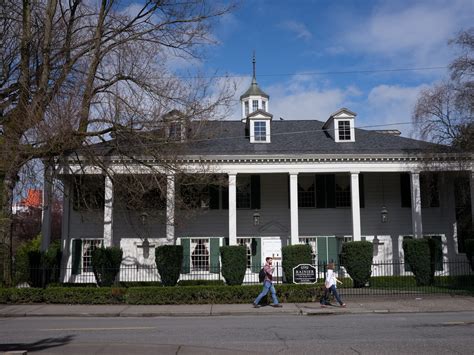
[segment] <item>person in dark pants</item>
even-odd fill
[[[346,303],[343,303],[337,291],[336,284],[338,282],[342,284],[342,282],[337,279],[334,272],[334,265],[335,264],[331,263],[327,265],[327,270],[325,282],[325,288],[324,293],[320,300],[321,307],[326,307],[329,303],[328,298],[330,293],[332,293],[341,307],[346,307]]]
[[[282,305],[280,304],[276,295],[276,291],[272,281],[274,269],[272,265],[273,260],[272,257],[266,257],[266,262],[264,268],[265,274],[265,278],[263,284],[263,289],[254,301],[252,305],[256,308],[260,308],[259,303],[263,297],[265,297],[270,290],[273,302],[270,306],[277,307],[282,307]]]

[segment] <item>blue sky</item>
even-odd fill
[[[270,112],[276,117],[287,119],[311,119],[326,120],[329,114],[344,106],[359,114],[355,125],[362,127],[411,121],[411,114],[418,92],[447,76],[447,69],[439,69],[408,71],[383,71],[393,69],[446,67],[456,55],[456,49],[446,43],[459,31],[472,25],[474,18],[474,0],[428,1],[344,1],[302,0],[298,1],[270,0],[243,0],[236,11],[220,19],[212,34],[219,45],[208,48],[205,60],[199,64],[206,73],[228,74],[237,83],[236,102],[231,119],[238,119],[240,115],[238,98],[247,88],[250,83],[252,51],[256,50],[257,64],[257,79],[261,88],[270,95]],[[406,136],[412,136],[412,125],[403,124],[376,128],[381,129],[397,128]]]

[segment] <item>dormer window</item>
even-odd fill
[[[350,121],[348,120],[342,120],[338,122],[338,131],[339,141],[349,141],[351,140],[351,136]]]
[[[249,112],[249,101],[245,101],[244,103],[245,111],[245,117],[248,116]]]
[[[266,122],[264,121],[256,121],[254,124],[254,133],[255,141],[266,141]]]
[[[355,117],[357,114],[351,111],[346,108],[342,108],[331,115],[328,119],[323,126],[323,130],[324,130],[333,138],[335,142],[355,142]]]
[[[182,138],[182,123],[180,122],[171,122],[169,126],[169,139],[172,140],[181,140]]]

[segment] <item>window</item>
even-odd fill
[[[182,136],[182,123],[180,122],[171,122],[169,126],[169,139],[174,140],[181,140]]]
[[[92,272],[92,252],[102,246],[102,240],[100,239],[83,239],[82,242],[82,268],[83,272]]]
[[[300,243],[308,245],[311,247],[311,255],[312,265],[316,265],[318,261],[317,260],[317,238],[313,237],[309,237],[305,238],[300,238]]]
[[[258,111],[258,100],[252,100],[252,112],[256,111],[257,109]]]
[[[246,247],[247,264],[247,268],[250,269],[252,265],[252,261],[251,242],[251,238],[237,238],[237,241],[238,245]]]
[[[237,208],[251,208],[251,181],[250,176],[242,176],[244,177],[239,177],[237,185],[236,200],[237,198]]]
[[[335,180],[335,195],[336,207],[351,207],[351,198],[350,179],[348,175],[336,175]]]
[[[314,175],[307,176],[303,175],[298,178],[298,207],[304,207],[308,208],[315,207],[315,179]]]
[[[73,208],[76,210],[81,210],[102,209],[104,206],[104,184],[105,184],[103,176],[92,176],[78,176],[74,177],[73,186]]]
[[[266,141],[266,122],[264,121],[257,121],[255,122],[254,123],[254,140],[257,141]]]
[[[209,239],[191,239],[191,248],[192,252],[191,255],[192,271],[209,271]]]
[[[241,176],[239,175],[237,180],[236,193],[237,204],[237,208],[242,209],[260,209],[260,175],[253,175]]]
[[[246,101],[244,102],[245,116],[247,116],[249,115],[249,101]]]
[[[439,194],[438,183],[438,174],[432,173],[428,173],[426,174],[420,174],[420,183],[421,205],[423,208],[438,207],[440,206]]]
[[[339,140],[342,141],[344,141],[351,140],[350,121],[338,121]]]
[[[267,111],[266,105],[266,101],[262,101],[262,109],[263,111]]]

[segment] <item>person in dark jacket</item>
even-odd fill
[[[259,303],[263,297],[265,297],[270,290],[273,302],[270,306],[277,307],[283,307],[279,302],[277,297],[275,288],[273,284],[273,276],[274,268],[272,265],[273,260],[272,257],[266,257],[266,262],[264,268],[265,274],[265,278],[263,282],[263,289],[254,301],[252,305],[256,308],[260,308]]]

